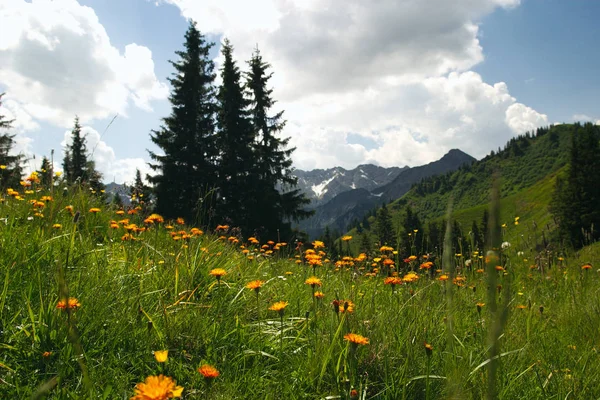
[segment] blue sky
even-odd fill
[[[30,156],[32,168],[55,148],[55,162],[60,163],[62,148],[74,114],[80,115],[97,163],[107,181],[130,181],[137,167],[147,172],[149,133],[160,126],[160,119],[169,113],[167,78],[173,70],[168,62],[182,46],[189,19],[195,20],[208,39],[218,43],[224,35],[231,39],[241,68],[256,44],[273,67],[275,95],[289,122],[284,133],[297,149],[292,159],[298,168],[352,167],[370,162],[385,166],[419,165],[438,159],[451,148],[460,148],[478,158],[504,143],[511,137],[540,125],[584,119],[600,120],[600,110],[596,99],[600,83],[597,73],[600,57],[594,45],[600,29],[593,19],[600,11],[599,1],[509,0],[398,2],[394,0],[366,3],[358,0],[254,1],[253,6],[233,0],[130,0],[126,1],[108,0],[8,0],[0,6],[0,90],[8,92],[1,112],[14,118],[19,150]],[[217,44],[213,56],[219,62]]]

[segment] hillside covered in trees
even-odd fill
[[[592,179],[598,179],[599,169],[594,167],[596,157],[592,156],[600,138],[599,127],[591,124],[564,124],[538,128],[535,132],[528,132],[512,139],[503,148],[492,151],[485,158],[450,173],[425,178],[415,185],[402,197],[370,212],[362,221],[355,223],[350,233],[361,236],[360,249],[366,252],[378,245],[399,245],[408,251],[411,243],[418,251],[431,252],[441,248],[445,227],[445,219],[449,204],[452,204],[452,220],[454,244],[457,254],[468,247],[475,249],[483,247],[487,230],[487,212],[491,189],[497,179],[502,205],[502,216],[507,238],[516,238],[536,230],[538,235],[532,239],[531,246],[546,246],[553,239],[569,237],[569,245],[576,247],[583,245],[584,235],[576,232],[593,230],[593,223],[597,218],[593,211],[597,206],[587,206],[588,212],[575,202],[590,204],[598,199]],[[558,190],[565,194],[563,198],[555,197],[557,176],[566,176],[558,180]],[[519,219],[528,216],[529,226],[519,225]],[[586,216],[584,221],[577,217],[582,211]],[[575,225],[568,221],[578,221]]]

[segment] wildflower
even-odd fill
[[[354,311],[354,304],[353,302],[349,300],[344,300],[346,301],[338,301],[338,308],[339,312],[343,313],[347,312],[349,313],[353,313]],[[335,308],[335,304],[334,302],[334,306]]]
[[[55,229],[61,229],[62,227],[62,225],[57,223],[55,225],[54,223],[52,227]]]
[[[432,354],[433,350],[433,346],[430,344],[426,342],[424,342],[424,347],[427,355],[429,358]]]
[[[244,287],[254,290],[257,294],[260,290],[260,289],[265,282],[261,280],[255,280],[250,282]]]
[[[157,376],[150,376],[146,378],[144,382],[136,384],[134,395],[130,400],[166,400],[172,398],[181,397],[184,388],[180,386],[176,386],[176,381],[169,377],[162,375]]]
[[[340,239],[343,241],[347,242],[351,240],[352,240],[352,236],[348,235],[344,236]]]
[[[314,288],[316,286],[322,286],[322,283],[320,279],[316,277],[313,276],[306,279],[305,284],[310,285]]]
[[[144,221],[144,223],[149,224],[159,223],[163,223],[164,222],[164,218],[158,214],[151,214],[151,215],[147,217]]]
[[[325,247],[324,242],[316,240],[312,243],[314,249],[323,248]]]
[[[154,351],[154,356],[157,362],[162,363],[166,362],[168,358],[168,350],[161,350],[157,351]]]
[[[321,299],[325,296],[323,292],[319,291],[318,291],[314,293],[314,297],[318,299]]]
[[[46,351],[42,353],[42,357],[47,358],[49,358],[52,354],[52,352],[48,351]]]
[[[524,305],[517,305],[516,308],[519,309],[525,309],[528,307]]]
[[[185,220],[181,217],[179,217],[176,219],[176,223],[179,225],[183,225],[185,224]]]
[[[592,269],[592,265],[588,263],[586,264],[585,264],[581,267],[583,271],[584,270],[588,270]]]
[[[285,301],[278,301],[269,307],[269,310],[278,312],[280,316],[283,316],[284,311],[286,307],[287,307],[289,303]]]
[[[64,209],[70,213],[72,215],[73,215],[74,207],[71,205],[66,205]]]
[[[68,300],[62,299],[58,301],[56,308],[64,310],[69,309],[76,309],[80,307],[81,307],[81,305],[77,298],[71,297]]]
[[[225,270],[221,268],[215,268],[210,271],[209,274],[213,276],[219,281],[220,281],[221,277],[222,277],[227,274],[226,270]]]
[[[390,285],[395,286],[393,285],[398,285],[402,284],[402,279],[398,277],[388,277],[384,279],[384,284],[386,285]]]
[[[504,268],[501,266],[497,266],[496,265],[495,270],[500,272],[504,271]]]
[[[101,212],[101,209],[96,207],[92,208],[90,208],[89,211],[91,213],[97,213]]]
[[[369,339],[361,335],[352,333],[349,333],[344,336],[344,339],[356,345],[365,345],[369,344]]]
[[[442,274],[444,275],[440,275],[437,279],[440,281],[445,281],[449,279],[449,276],[446,274]]]
[[[205,379],[213,379],[219,376],[220,372],[214,367],[206,364],[198,368],[198,372],[203,375]]]
[[[484,305],[485,307],[485,303],[479,302],[477,304],[476,302],[477,312],[480,313],[481,313],[481,310]]]

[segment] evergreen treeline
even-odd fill
[[[285,124],[282,112],[274,113],[273,108],[275,101],[268,83],[271,77],[270,67],[256,49],[248,63],[250,72],[243,74],[233,58],[233,46],[226,38],[221,49],[224,61],[220,70],[221,86],[215,87],[215,65],[208,55],[214,43],[207,43],[195,24],[191,23],[185,35],[184,51],[175,52],[180,59],[171,62],[176,71],[169,80],[172,86],[170,98],[172,110],[159,129],[152,132],[151,139],[162,152],[150,152],[154,174],[148,177],[154,189],[156,211],[168,218],[182,217],[205,225],[226,224],[237,227],[246,235],[258,235],[270,238],[289,238],[292,223],[310,214],[302,208],[310,202],[296,187],[297,179],[293,176],[290,156],[293,149],[287,148],[288,140],[278,137]]]
[[[11,127],[13,120],[7,120],[4,116],[0,114],[0,188],[3,192],[7,188],[15,188],[19,186],[22,174],[22,165],[23,159],[22,155],[12,155],[11,152],[14,146],[14,135],[12,135],[8,132]],[[4,94],[3,92],[0,96],[0,106],[2,103],[2,98]]]
[[[569,163],[566,176],[558,176],[550,208],[558,223],[558,234],[561,241],[576,248],[592,243],[600,238],[600,144],[600,127],[587,122],[585,125],[575,124],[573,133],[571,137],[571,147],[569,153]]]
[[[600,127],[590,124],[565,124],[548,127],[542,127],[509,140],[504,148],[493,151],[481,160],[446,174],[425,178],[400,199],[371,211],[362,221],[355,221],[352,227],[360,234],[360,249],[369,248],[362,243],[374,245],[391,245],[404,256],[429,252],[436,254],[442,247],[447,223],[443,219],[451,196],[455,212],[488,204],[493,173],[500,172],[502,197],[513,195],[570,165],[564,176],[558,175],[552,202],[548,211],[552,212],[559,228],[557,232],[561,241],[577,248],[599,239],[598,226],[600,222],[600,190],[597,184],[600,178],[599,144],[600,136]],[[488,214],[486,208],[481,208],[481,220],[457,221],[451,221],[452,243],[453,251],[460,253],[467,250],[482,250],[488,241]],[[546,245],[550,237],[541,237]]]

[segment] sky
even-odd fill
[[[0,113],[14,120],[11,132],[16,135],[16,151],[26,154],[28,170],[39,168],[42,156],[52,157],[57,170],[61,168],[64,146],[68,143],[75,115],[79,115],[90,151],[106,182],[132,183],[136,168],[148,173],[148,150],[159,151],[150,140],[150,134],[170,112],[168,77],[174,72],[168,60],[176,60],[190,20],[195,21],[207,40],[215,43],[211,55],[219,69],[221,41],[227,36],[234,46],[234,56],[243,71],[255,47],[272,66],[274,96],[288,123],[281,136],[290,137],[295,168],[306,169],[338,167],[351,168],[367,163],[388,166],[421,165],[438,159],[456,147],[479,159],[517,135],[550,124],[578,121],[600,122],[600,75],[596,72],[600,61],[596,40],[600,35],[600,26],[593,20],[600,12],[600,2],[593,0],[564,1],[560,0],[259,0],[1,0],[0,5],[0,93],[5,92]]]

